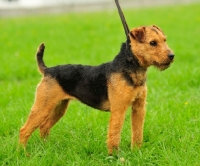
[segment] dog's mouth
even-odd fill
[[[166,69],[170,66],[171,62],[163,63],[159,63],[154,61],[154,66],[158,68],[158,69],[162,71]]]

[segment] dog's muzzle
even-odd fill
[[[175,55],[173,53],[169,53],[171,54],[168,54],[169,59],[172,61],[173,60]]]

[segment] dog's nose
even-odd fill
[[[175,54],[171,53],[169,54],[168,55],[169,59],[172,60],[174,59],[174,55]]]

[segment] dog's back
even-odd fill
[[[66,93],[74,97],[84,103],[90,106],[98,109],[102,109],[101,107],[101,103],[102,103],[106,100],[108,100],[107,89],[107,80],[109,76],[109,73],[110,63],[106,63],[99,66],[95,66],[73,65],[64,65],[48,68],[45,71],[45,76],[49,76],[56,80],[58,83]]]

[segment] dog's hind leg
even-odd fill
[[[42,124],[40,127],[40,136],[44,139],[46,139],[48,137],[50,130],[57,121],[65,114],[69,101],[70,100],[65,99],[67,100],[62,100],[51,113],[47,118]]]
[[[44,78],[40,84],[38,86],[36,94],[35,102],[32,108],[28,118],[25,124],[20,130],[20,132],[19,143],[25,146],[25,143],[26,145],[28,139],[34,130],[38,128],[45,120],[46,118],[50,116],[51,112],[55,109],[58,103],[66,97],[66,95],[61,88],[54,79],[50,78]]]

